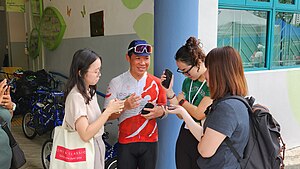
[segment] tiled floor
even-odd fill
[[[24,152],[27,160],[26,164],[20,169],[43,169],[43,167],[41,157],[41,152],[43,143],[48,139],[49,139],[50,135],[49,133],[45,133],[44,135],[40,136],[37,135],[34,139],[31,140],[26,138],[23,133],[21,125],[22,123],[22,117],[16,117],[13,118],[12,125],[12,131],[15,138]],[[296,147],[298,148],[291,149],[286,151],[285,162],[286,166],[285,169],[300,169],[300,147]]]

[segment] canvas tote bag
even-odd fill
[[[51,153],[50,162],[50,169],[83,169],[85,168],[90,169],[94,169],[94,164],[95,154],[93,138],[88,141],[89,142],[84,142],[80,137],[77,131],[71,131],[67,129],[66,130],[65,124],[66,126],[65,118],[62,126],[59,126],[55,127],[55,129],[53,141],[53,145]]]

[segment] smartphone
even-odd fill
[[[144,110],[144,108],[154,108],[154,105],[152,103],[148,102],[144,107],[141,112],[141,114],[145,115],[146,114],[151,113],[148,111]]]
[[[166,80],[162,81],[162,85],[167,89],[169,88],[173,73],[168,69],[165,69],[164,73],[166,76]]]
[[[7,81],[6,86],[12,86],[14,81],[14,78],[13,78],[9,81]]]

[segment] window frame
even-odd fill
[[[298,8],[298,0],[295,0],[295,4],[283,4],[278,1],[280,0],[275,0],[274,7],[275,5],[275,9],[291,10],[297,10]]]
[[[295,4],[293,5],[287,4],[283,4],[279,3],[279,0],[270,0],[270,2],[259,2],[251,0],[240,0],[237,2],[234,0],[219,0],[219,6],[218,4],[219,9],[245,10],[251,10],[264,11],[268,12],[267,28],[266,39],[266,60],[265,59],[266,66],[261,68],[244,68],[245,71],[250,71],[271,70],[282,69],[295,68],[299,68],[300,66],[299,65],[283,66],[272,66],[272,64],[274,53],[273,47],[274,45],[274,28],[275,24],[276,12],[285,12],[296,13],[300,14],[300,0],[295,0]]]

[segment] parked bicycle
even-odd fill
[[[30,110],[24,114],[22,122],[22,128],[24,133],[27,138],[32,139],[37,135],[41,135],[49,131],[51,131],[57,126],[61,126],[64,115],[64,106],[61,102],[60,99],[63,97],[64,93],[60,91],[52,91],[46,88],[42,87],[37,90],[34,93],[31,97],[31,101],[30,102],[31,106],[31,110]]]

